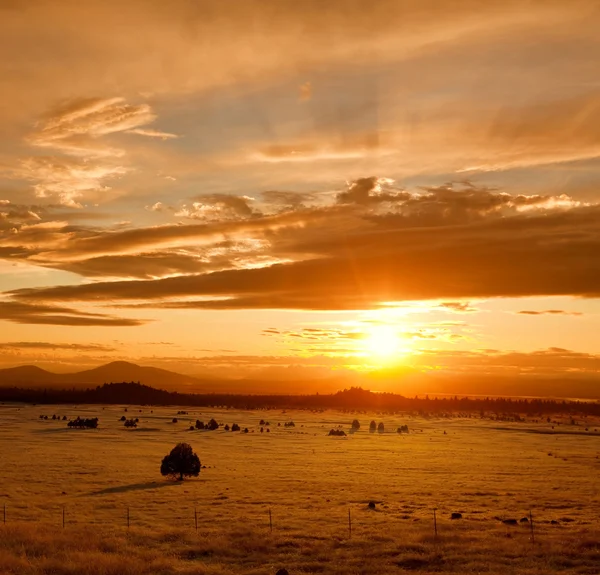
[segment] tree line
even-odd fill
[[[170,406],[184,406],[247,409],[301,409],[316,410],[333,409],[351,411],[412,412],[419,415],[453,413],[478,413],[482,416],[490,416],[494,414],[526,414],[531,416],[545,414],[561,414],[600,415],[600,402],[565,401],[548,399],[528,399],[497,397],[478,398],[460,397],[410,397],[389,393],[376,393],[360,388],[351,388],[332,394],[294,395],[277,395],[205,394],[171,392],[143,385],[138,382],[109,383],[89,389],[29,389],[13,387],[0,388],[0,402],[19,402],[39,404],[124,404]]]

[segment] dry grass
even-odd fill
[[[247,575],[270,574],[284,566],[292,573],[307,573],[373,575],[408,572],[429,573],[486,573],[493,574],[520,573],[534,575],[553,573],[597,574],[600,561],[600,532],[584,528],[567,533],[540,529],[537,543],[532,544],[525,530],[516,530],[510,538],[502,528],[480,530],[464,525],[442,535],[435,541],[427,529],[396,525],[376,533],[362,529],[350,540],[335,532],[316,535],[300,532],[271,534],[266,530],[244,527],[224,532],[220,530],[160,530],[136,529],[98,530],[88,527],[49,530],[43,524],[14,524],[0,527],[0,572],[22,575],[106,575],[195,574],[218,575],[241,574]]]
[[[271,574],[283,566],[293,573],[355,574],[414,573],[578,573],[597,573],[600,558],[597,508],[600,501],[600,437],[530,433],[547,429],[545,423],[502,424],[503,430],[490,421],[409,418],[405,416],[362,415],[363,430],[347,438],[328,438],[325,433],[336,424],[348,424],[356,416],[331,412],[321,413],[239,412],[224,410],[192,410],[175,425],[170,422],[178,408],[129,408],[128,416],[142,419],[136,431],[125,430],[119,420],[123,407],[0,406],[1,504],[7,504],[7,525],[0,525],[0,573],[43,574]],[[165,481],[159,474],[160,461],[175,442],[190,441],[206,466],[199,479],[181,483]],[[188,420],[213,418],[257,430],[246,435],[223,432],[187,432]],[[61,422],[39,420],[39,413],[100,417],[99,430],[70,430]],[[528,526],[506,527],[495,518],[523,517],[532,507],[536,524],[536,543],[531,543]],[[391,431],[404,422],[415,432],[407,436],[370,434],[364,429],[373,417]],[[433,541],[432,508],[438,508],[439,538]],[[271,434],[257,432],[260,418],[271,420]],[[450,512],[463,512],[464,520],[450,521]],[[353,521],[352,539],[348,539],[348,509]],[[269,533],[268,509],[273,511],[274,531]],[[368,500],[378,501],[376,512],[367,510]],[[194,531],[194,507],[198,509],[199,529]],[[297,428],[282,427],[292,417]],[[129,506],[132,528],[125,528]],[[66,515],[66,529],[61,529],[63,507]]]

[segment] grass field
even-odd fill
[[[592,432],[600,423],[591,420],[553,430],[547,422],[498,422],[476,418],[428,419],[396,415],[185,409],[189,415],[176,415],[178,408],[129,407],[125,415],[123,406],[30,406],[0,405],[0,505],[6,504],[6,525],[0,525],[0,572],[70,574],[148,573],[269,574],[284,566],[292,573],[378,574],[383,573],[599,573],[600,560],[600,436]],[[159,473],[161,459],[180,440],[191,443],[205,467],[198,478],[179,482],[165,480]],[[99,417],[101,426],[95,430],[67,429],[65,421],[39,420],[39,414]],[[211,419],[250,428],[251,433],[187,430],[191,421]],[[346,437],[326,437],[330,428],[342,425],[347,431],[353,418],[361,420],[362,430]],[[533,511],[536,542],[531,542],[529,525],[506,526],[498,519],[523,518]],[[123,415],[140,418],[139,428],[128,431],[118,419]],[[385,423],[386,434],[368,433],[370,419]],[[271,433],[259,433],[259,419],[270,420]],[[437,509],[438,537],[434,540],[433,509]],[[402,423],[410,427],[409,435],[394,433]],[[452,512],[463,513],[463,520],[450,521]],[[368,501],[376,501],[376,510],[367,509]],[[282,427],[293,418],[296,428]],[[351,538],[348,523],[349,510],[352,523]],[[269,509],[274,529],[269,528]]]

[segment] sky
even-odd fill
[[[121,359],[211,377],[262,378],[308,380],[385,371],[397,375],[387,389],[402,393],[405,374],[564,378],[565,394],[573,377],[594,380],[600,367],[600,40],[600,7],[596,1],[530,1],[242,0],[232,3],[201,0],[0,1],[0,367],[33,364],[64,373]]]

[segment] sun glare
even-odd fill
[[[400,340],[396,331],[392,326],[380,325],[370,329],[365,340],[365,347],[370,356],[376,356],[383,359],[391,359],[400,352]]]

